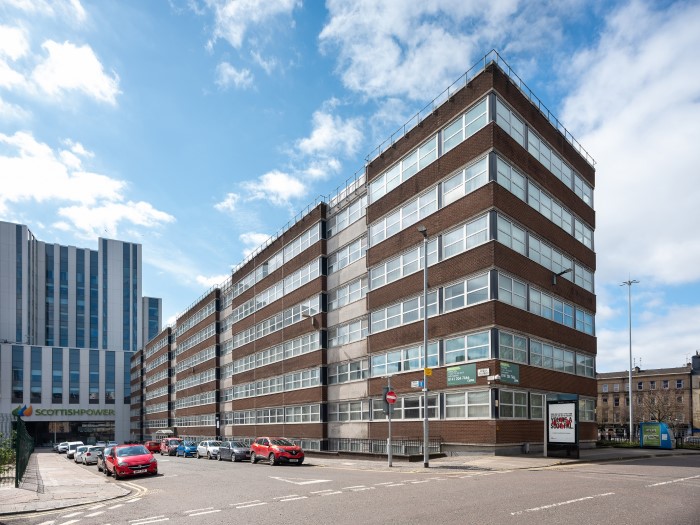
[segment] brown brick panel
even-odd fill
[[[429,339],[441,338],[452,334],[465,332],[493,326],[495,317],[494,306],[495,300],[473,306],[430,318],[428,323]],[[423,337],[423,320],[367,336],[369,353],[377,353],[418,343],[422,343]]]
[[[210,403],[210,404],[176,409],[176,416],[179,417],[193,416],[200,415],[216,413],[218,410],[217,403]]]
[[[458,443],[491,444],[496,443],[497,421],[489,420],[431,420],[429,424],[429,435],[433,438],[440,438],[445,443]],[[405,421],[401,420],[392,420],[392,437],[398,439],[403,438],[422,439],[423,433],[422,420]],[[386,440],[388,436],[388,424],[384,421],[374,421],[369,427],[369,438]]]
[[[597,348],[596,337],[584,333],[510,305],[496,300],[494,304],[495,314],[495,323],[499,326],[517,331],[573,349],[577,349],[596,356]]]
[[[415,127],[379,156],[371,161],[367,168],[367,181],[370,182],[385,170],[393,165],[414,148],[419,145],[437,131],[452,122],[455,118],[480,99],[490,90],[493,84],[492,72],[486,71],[468,83],[467,87],[463,88],[454,94],[449,101],[438,108],[429,116],[424,119],[421,124]]]
[[[218,335],[216,332],[215,334],[198,343],[192,347],[181,353],[176,356],[176,361],[182,361],[190,357],[195,355],[199,352],[207,348],[216,344],[218,339]]]
[[[180,380],[185,378],[193,374],[197,374],[209,369],[217,367],[217,361],[216,357],[212,357],[212,358],[200,363],[198,363],[192,367],[184,370],[178,374],[178,379]]]
[[[306,388],[297,390],[235,400],[233,400],[233,411],[269,408],[274,408],[297,405],[316,404],[323,404],[325,395],[325,387],[318,386],[316,387]]]
[[[367,209],[367,223],[370,224],[398,207],[405,202],[433,186],[440,180],[446,177],[472,160],[481,157],[492,148],[494,123],[488,123],[486,126],[451,150],[437,159],[403,183],[375,202],[371,203]]]
[[[502,383],[498,384],[500,388],[512,389],[524,388],[542,390],[550,392],[565,393],[577,393],[581,395],[596,397],[596,381],[595,379],[528,365],[520,364],[520,381],[519,385],[507,385]],[[500,367],[497,372],[500,373]]]
[[[165,386],[169,386],[170,378],[163,378],[165,379],[160,380],[153,384],[147,386],[146,387],[144,382],[144,387],[148,390],[146,391],[154,390],[161,387]]]
[[[297,237],[318,221],[326,218],[326,203],[320,203],[316,208],[312,210],[304,217],[293,225],[267,247],[234,273],[233,274],[233,284],[239,281],[252,271],[259,265],[263,263],[280,250],[283,246]]]
[[[215,426],[192,427],[186,426],[188,427],[178,427],[177,432],[179,435],[192,436],[215,436],[218,434],[217,430]]]
[[[205,328],[209,325],[219,320],[220,312],[215,310],[214,312],[189,329],[178,336],[178,340],[183,341]]]
[[[549,292],[562,299],[580,306],[595,314],[596,308],[596,296],[592,293],[563,278],[557,278],[557,285],[552,284],[554,272],[546,268],[526,257],[512,250],[499,242],[494,242],[494,262],[497,267],[512,275],[536,285],[543,291]]]
[[[428,277],[428,284],[431,289],[464,279],[468,276],[481,273],[493,265],[495,241],[482,245],[463,253],[445,260],[429,268]],[[368,310],[372,311],[384,306],[393,304],[404,298],[408,298],[418,295],[422,295],[423,289],[423,272],[419,271],[375,290],[368,292],[367,297]]]
[[[204,384],[198,385],[181,390],[176,393],[177,398],[185,398],[190,396],[197,395],[207,392],[216,390],[217,383],[215,380]]]
[[[280,375],[294,371],[317,367],[325,364],[326,354],[323,349],[312,352],[274,363],[238,374],[236,374],[234,384],[244,384],[263,379]]]
[[[147,372],[145,372],[145,367],[144,370],[145,376],[148,377],[158,373],[158,372],[166,370],[170,368],[170,362],[169,360],[162,363],[155,368]]]
[[[237,436],[264,437],[262,436],[273,437],[302,438],[315,439],[325,439],[325,423],[283,423],[285,424],[263,425],[238,425],[234,427],[234,431]]]
[[[493,68],[493,85],[496,90],[536,131],[553,148],[592,185],[595,186],[595,169],[589,165],[566,139],[553,127],[542,113],[537,109],[509,79],[503,72],[492,66],[487,69]]]
[[[368,249],[366,258],[368,269],[384,260],[404,252],[407,247],[414,246],[424,239],[417,229],[419,225],[424,225],[427,229],[429,237],[434,237],[437,233],[442,233],[461,223],[466,222],[466,220],[481,214],[492,207],[494,203],[494,191],[495,183],[491,183],[478,189],[467,197],[459,200],[441,209],[415,224],[401,231],[378,244]]]
[[[144,360],[143,365],[145,366],[149,364],[157,359],[164,354],[168,353],[171,345],[167,345],[154,354],[150,356]]]
[[[595,228],[595,211],[587,205],[568,187],[529,153],[525,148],[520,145],[499,126],[495,124],[494,131],[494,148],[504,157],[507,162],[529,177],[543,189],[553,196],[564,206],[583,220],[593,228]]]
[[[540,213],[498,184],[494,184],[494,204],[500,210],[504,210],[506,215],[510,217],[539,237],[545,240],[548,244],[553,245],[573,257],[592,270],[596,270],[596,257],[595,252],[584,245]]]
[[[145,421],[157,420],[155,419],[163,419],[169,417],[169,412],[170,411],[166,410],[160,412],[150,413],[145,417],[149,418]]]
[[[201,298],[195,303],[188,308],[181,316],[177,318],[177,324],[179,325],[185,322],[210,302],[218,297],[220,292],[219,288],[215,288],[209,293],[205,296]]]

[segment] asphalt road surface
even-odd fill
[[[269,466],[265,464],[235,463],[159,456],[159,476],[139,477],[125,482],[136,492],[127,498],[54,512],[22,516],[3,520],[13,525],[146,525],[156,523],[198,525],[229,524],[330,524],[334,525],[405,524],[593,524],[636,525],[653,524],[696,525],[700,523],[700,456],[660,457],[621,462],[579,464],[538,469],[497,472],[480,470],[471,471],[439,468],[402,472],[379,466],[375,470],[357,469],[351,460],[338,460],[332,467],[315,465],[311,456],[303,466]],[[77,475],[98,475],[95,467],[75,466]]]

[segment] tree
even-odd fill
[[[684,405],[677,400],[682,396],[682,390],[662,389],[660,390],[651,390],[638,394],[637,412],[635,415],[635,420],[640,421],[652,421],[668,423],[671,426],[675,426],[677,414],[684,412]]]

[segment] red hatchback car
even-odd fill
[[[276,437],[257,437],[251,445],[251,462],[254,464],[260,461],[266,461],[271,465],[276,465],[282,463],[301,465],[304,460],[304,453],[301,447],[295,444],[286,438]]]
[[[155,453],[160,452],[160,442],[156,441],[145,441],[144,445],[150,452]]]
[[[122,477],[144,474],[158,475],[158,465],[155,456],[143,445],[119,445],[112,447],[104,462],[104,471],[107,476],[114,475],[115,479],[119,479]]]

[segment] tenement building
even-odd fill
[[[632,371],[632,387],[630,396],[629,370],[597,374],[598,389],[597,418],[601,438],[629,436],[629,408],[632,401],[633,428],[638,436],[639,422],[665,422],[676,436],[692,435],[698,422],[693,419],[694,409],[694,395],[693,380],[700,371],[700,356],[693,356],[693,361],[682,367],[655,369],[642,369],[637,366]]]
[[[129,414],[131,402],[130,368],[132,353],[142,346],[144,329],[156,334],[160,332],[160,299],[142,298],[141,261],[141,244],[99,238],[97,250],[47,243],[37,240],[26,225],[0,222],[0,414],[18,414],[24,419],[37,444],[66,440],[128,439],[130,432]]]
[[[592,159],[497,55],[493,52],[373,153],[356,179],[336,196],[307,210],[237,267],[228,281],[207,293],[178,318],[176,324],[146,344],[141,359],[133,362],[132,388],[140,389],[142,404],[133,406],[134,429],[141,417],[144,436],[162,427],[184,436],[215,436],[251,439],[258,435],[286,435],[310,449],[386,452],[388,428],[382,391],[389,381],[397,396],[392,415],[392,433],[398,452],[420,452],[424,410],[428,413],[432,450],[488,450],[496,453],[519,450],[523,444],[542,445],[547,400],[577,400],[579,408],[579,436],[582,444],[595,442],[596,358],[594,274],[595,268],[593,190],[596,175]],[[427,358],[424,363],[424,313],[427,309]],[[425,367],[427,372],[427,407],[421,387]],[[424,290],[424,264],[429,278]]]

